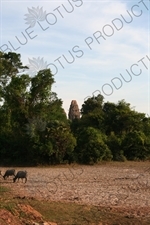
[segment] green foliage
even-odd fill
[[[54,146],[54,136],[52,140],[52,132],[48,132],[50,122],[57,120],[61,123],[64,123],[64,127],[68,125],[67,117],[62,107],[62,100],[58,98],[56,93],[52,92],[52,86],[54,83],[53,75],[49,69],[39,71],[35,77],[31,77],[27,74],[20,74],[21,70],[25,68],[22,64],[20,59],[20,55],[15,53],[10,53],[6,54],[2,53],[0,55],[1,60],[0,63],[0,95],[2,102],[0,109],[0,157],[3,158],[3,163],[32,163],[36,164],[39,163],[49,163],[52,155],[56,153],[61,156],[58,157],[60,162],[66,152],[72,151],[75,145],[75,141],[69,130],[60,132],[59,125],[54,128],[59,134],[60,138]],[[60,146],[64,146],[62,150]],[[66,140],[68,134],[68,140]]]
[[[79,162],[82,163],[92,164],[102,160],[105,156],[107,152],[107,156],[109,151],[109,150],[107,146],[104,141],[105,138],[104,135],[94,128],[92,127],[86,127],[88,128],[84,128],[79,134],[77,140],[77,146],[76,151],[78,159]]]
[[[122,147],[124,151],[124,154],[128,160],[145,160],[149,158],[150,156],[150,143],[149,138],[147,138],[143,132],[139,131],[133,131],[129,133],[125,136],[125,137],[122,143]]]
[[[45,163],[50,164],[61,163],[66,155],[71,157],[73,151],[76,144],[76,140],[73,136],[68,125],[63,122],[56,120],[55,120],[45,124],[45,121],[40,121],[32,123],[30,129],[31,146],[33,146],[33,158],[38,159],[39,164],[40,163],[45,162]]]
[[[99,95],[97,97],[93,97],[86,100],[82,106],[81,112],[82,116],[80,119],[73,120],[72,124],[71,125],[72,130],[74,133],[78,133],[78,131],[84,127],[93,127],[93,128],[101,130],[101,132],[104,132],[104,114],[102,109],[103,107],[103,96]]]
[[[125,102],[123,99],[121,102],[120,100],[117,104],[108,102],[104,104],[103,110],[105,114],[105,122],[106,134],[108,135],[112,132],[113,132],[117,135],[122,135],[122,134],[130,132],[134,130],[140,130],[141,128],[141,121],[145,116],[145,114],[136,112],[130,108],[130,104]]]
[[[104,97],[103,96],[99,94],[97,97],[92,97],[87,99],[82,106],[81,113],[83,115],[89,114],[91,112],[98,112],[102,111]]]
[[[122,139],[121,137],[117,137],[114,133],[113,131],[108,137],[107,140],[107,144],[112,153],[113,157],[113,160],[116,161],[125,161],[124,152],[123,154],[122,147]]]
[[[141,129],[147,137],[149,137],[150,140],[150,117],[144,117],[141,122],[142,124],[142,129]]]
[[[150,158],[150,118],[143,113],[136,112],[125,100],[118,101],[118,103],[104,102],[104,97],[101,95],[87,99],[83,104],[81,110],[81,118],[69,121],[62,107],[63,101],[58,98],[56,93],[52,92],[52,87],[55,82],[54,77],[50,69],[40,70],[33,78],[23,72],[26,67],[22,65],[20,54],[12,53],[4,53],[0,52],[0,140],[0,159],[3,159],[0,163],[4,165],[9,164],[47,164],[62,163],[67,160],[70,163],[74,161],[88,164],[92,164],[102,160],[112,160],[123,161],[127,159],[132,160],[146,160]]]
[[[76,145],[76,139],[75,139],[70,131],[70,127],[65,125],[65,123],[58,121],[52,121],[54,122],[50,122],[47,127],[47,134],[53,145],[54,152],[53,157],[53,158],[56,162],[61,163],[66,155],[69,157],[71,157],[72,153],[73,152]]]

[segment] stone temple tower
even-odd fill
[[[72,120],[76,118],[80,118],[80,113],[78,105],[76,100],[72,100],[71,103],[69,110],[68,117],[71,121]]]

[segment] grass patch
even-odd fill
[[[12,213],[13,215],[14,213],[14,211],[15,203],[11,200],[12,192],[10,188],[4,186],[0,186],[0,209],[5,209]]]
[[[15,213],[16,204],[14,202],[10,202],[8,203],[4,203],[2,208],[3,208],[10,212],[14,215]]]
[[[133,218],[127,217],[121,213],[117,212],[112,212],[107,208],[106,207],[100,208],[95,206],[81,205],[75,203],[53,202],[47,202],[41,201],[43,202],[36,201],[35,200],[30,202],[30,205],[43,215],[45,219],[45,220],[55,222],[59,225],[99,225],[100,223],[110,225],[134,225],[132,224],[141,225],[149,225],[150,223],[150,217],[148,220],[148,218],[144,220],[144,218],[140,219],[141,218]]]
[[[6,187],[0,185],[0,195],[4,194],[2,193],[10,192],[12,190],[10,188]]]

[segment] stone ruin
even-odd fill
[[[80,116],[80,111],[76,100],[72,100],[71,103],[69,110],[68,117],[71,121],[72,120],[76,118],[78,118],[79,120]]]

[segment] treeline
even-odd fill
[[[118,161],[133,160],[150,160],[150,117],[146,117],[145,113],[140,113],[131,108],[129,103],[126,103],[123,99],[116,104],[109,102],[104,102],[104,97],[100,95],[90,98],[83,103],[81,111],[81,118],[70,121],[67,117],[62,106],[62,100],[58,98],[56,93],[52,92],[52,86],[55,81],[50,69],[41,70],[33,77],[23,71],[27,68],[22,65],[20,54],[12,53],[4,53],[0,52],[0,140],[0,165],[29,165],[69,163],[74,162],[88,164],[92,164],[104,160],[114,160]]]

